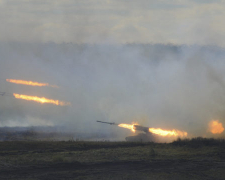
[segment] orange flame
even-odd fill
[[[174,130],[165,130],[158,128],[149,128],[149,132],[153,133],[154,134],[158,134],[156,135],[171,137],[171,136],[180,137],[186,137],[188,133],[183,131],[183,132],[178,130],[172,129]],[[137,124],[120,124],[117,126],[129,129],[133,131],[134,133],[135,131],[134,125],[139,125]]]
[[[130,125],[132,124],[120,124],[117,126],[129,129],[133,131],[134,133],[135,131],[134,126],[133,125],[135,124]]]
[[[178,130],[173,130],[175,129],[171,130],[165,130],[158,128],[149,128],[149,132],[162,136],[174,136],[185,137],[187,136],[187,132],[183,132]]]
[[[20,99],[22,99],[30,101],[35,101],[41,103],[49,103],[62,106],[70,105],[70,103],[68,102],[63,102],[58,100],[48,99],[47,99],[44,97],[31,96],[20,94],[13,93],[14,97]]]
[[[219,120],[214,120],[210,121],[208,125],[209,127],[209,131],[214,134],[219,134],[223,132],[224,131],[224,127],[223,127],[222,123],[219,122]]]
[[[7,82],[19,84],[25,85],[36,86],[47,86],[54,87],[58,88],[58,86],[47,84],[49,83],[42,83],[30,81],[21,80],[11,79],[6,79]]]

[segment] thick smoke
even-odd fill
[[[225,50],[217,47],[181,46],[154,44],[145,45],[141,44],[114,45],[62,44],[48,43],[44,44],[2,43],[0,47],[1,58],[0,63],[0,91],[2,92],[32,95],[71,102],[72,106],[57,106],[16,99],[9,96],[0,96],[0,126],[60,126],[76,132],[90,132],[108,134],[114,132],[124,137],[131,134],[129,130],[97,123],[96,120],[107,121],[118,123],[128,123],[137,122],[144,126],[167,129],[176,129],[183,130],[194,136],[209,136],[208,129],[208,122],[213,119],[219,119],[225,126],[225,60]],[[61,88],[41,87],[34,87],[12,84],[5,81],[6,78],[30,80],[40,82],[45,82],[59,86]]]

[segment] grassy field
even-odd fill
[[[178,140],[169,144],[145,143],[115,142],[103,142],[59,141],[8,141],[0,142],[0,179],[27,179],[31,180],[40,179],[48,180],[61,179],[120,179],[174,179],[172,180],[181,179],[225,179],[225,140],[196,138],[191,140]]]

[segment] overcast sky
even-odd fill
[[[107,42],[118,43],[163,43],[212,45],[225,46],[225,0],[140,0],[94,0],[24,0],[0,0],[0,41],[9,42],[7,41],[30,42],[50,42],[61,43],[65,42],[80,43],[103,43]]]

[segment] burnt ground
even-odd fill
[[[25,142],[13,142],[0,142],[0,179],[49,179],[124,179],[198,179],[224,179],[225,175],[225,148],[219,144],[203,144],[199,146],[195,146],[188,144],[175,144],[138,143],[116,142],[49,142],[45,141]]]

